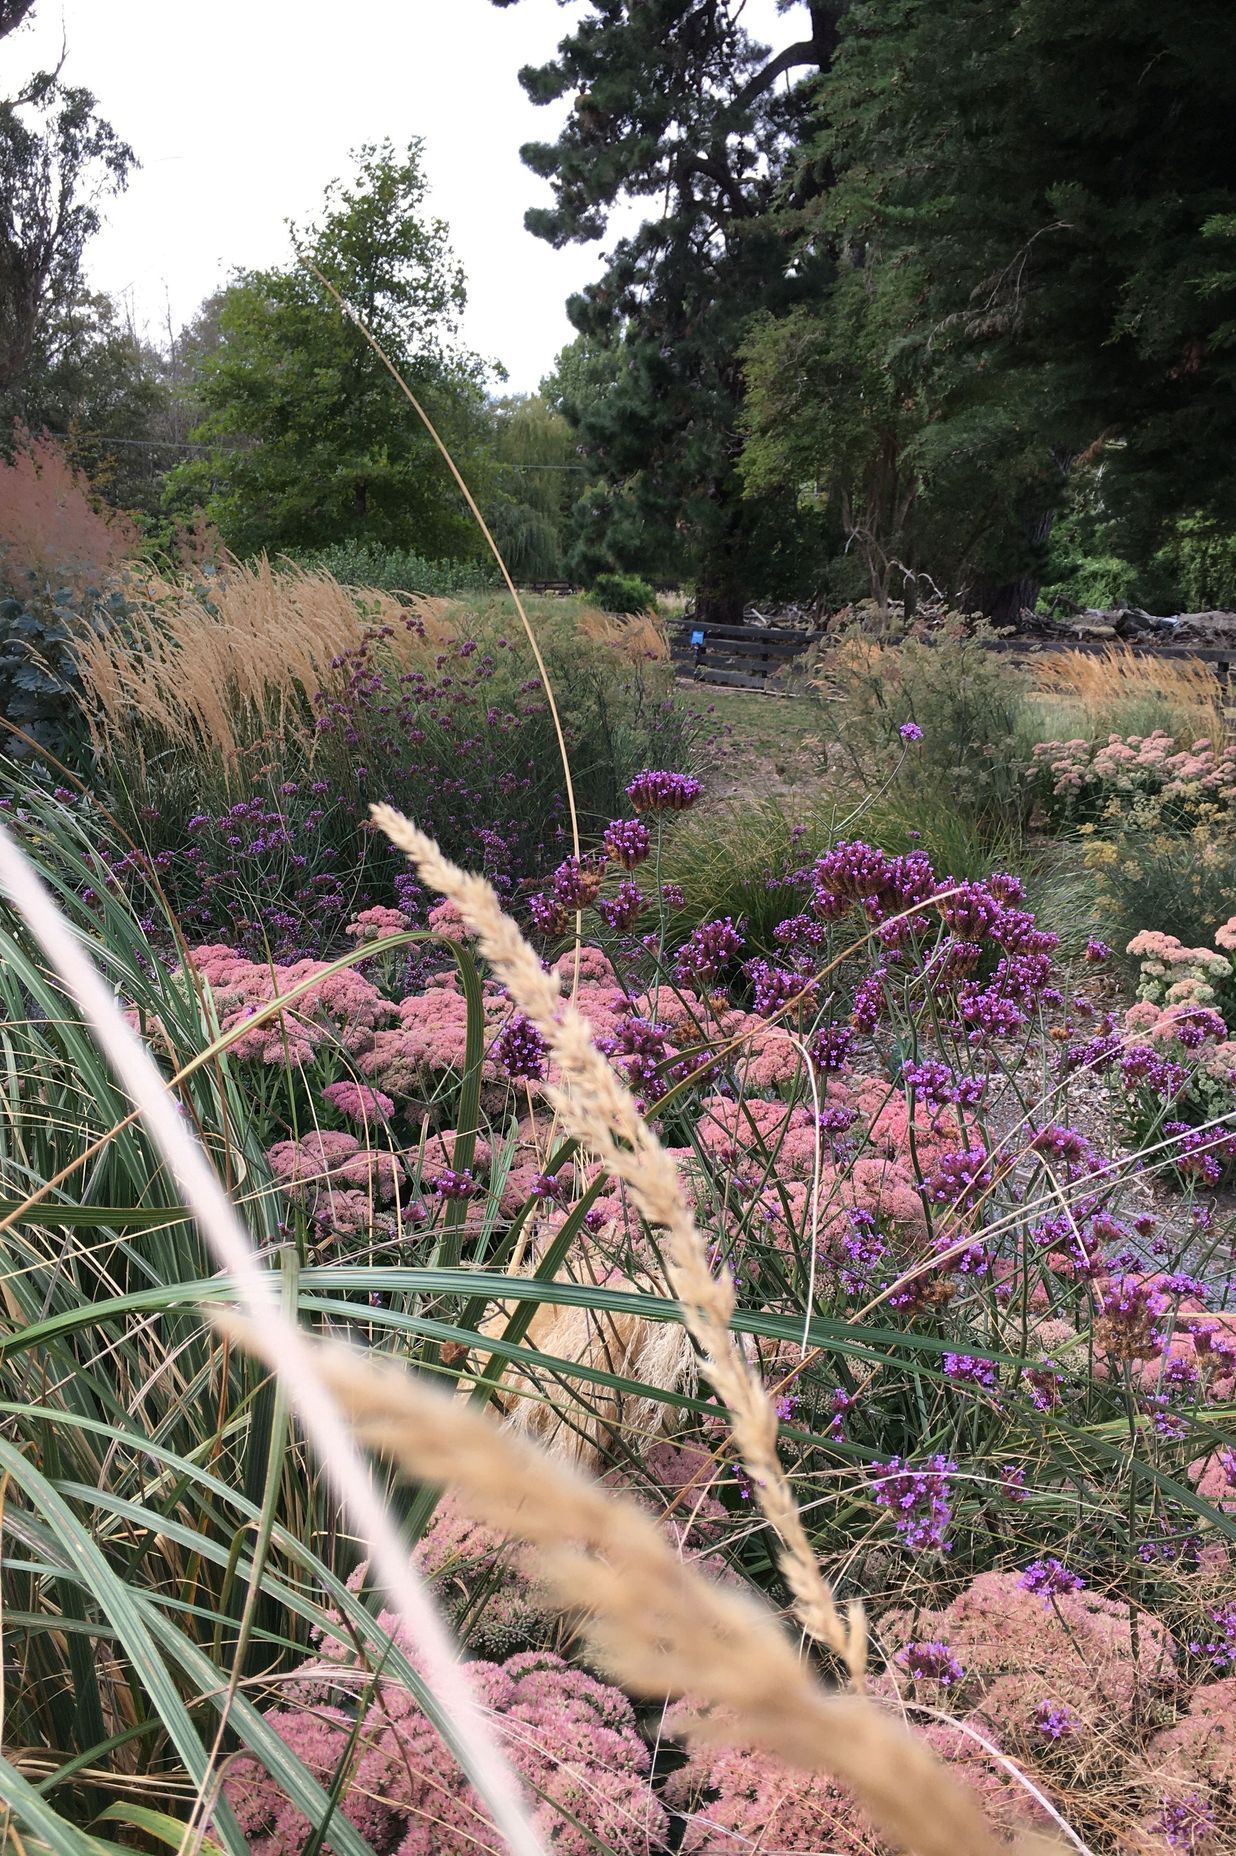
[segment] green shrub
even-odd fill
[[[1236,536],[1202,516],[1186,516],[1177,521],[1170,539],[1155,557],[1155,567],[1179,589],[1179,596],[1185,609],[1194,611],[1232,608],[1236,603]]]
[[[589,598],[604,611],[625,615],[644,613],[655,607],[655,593],[653,588],[638,576],[605,572],[597,577],[589,592]]]
[[[73,637],[84,626],[96,627],[116,623],[128,610],[124,595],[117,589],[106,595],[97,588],[58,587],[31,574],[25,590],[0,586],[0,716],[60,759],[74,761],[84,739],[78,675],[73,649]],[[22,736],[11,734],[0,743],[4,751],[23,758],[36,752]]]
[[[346,585],[443,597],[452,597],[496,586],[499,576],[491,562],[481,559],[455,560],[430,560],[412,550],[365,542],[347,541],[310,551],[299,551],[286,557],[303,569],[328,571]]]
[[[917,803],[946,805],[998,840],[1020,832],[1028,819],[1030,800],[1026,779],[1035,732],[1024,672],[987,648],[983,629],[972,630],[959,618],[931,635],[912,632],[899,642],[885,644],[853,632],[819,660],[815,680],[824,697],[820,720],[830,767],[852,774],[866,793],[900,785],[906,817]],[[906,723],[918,724],[923,738],[907,746],[898,730]]]

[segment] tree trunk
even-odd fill
[[[1024,609],[1034,609],[1042,583],[1042,569],[1057,510],[1053,507],[1044,511],[1025,525],[1025,550],[1026,572],[1006,583],[980,585],[976,593],[977,603],[995,626],[1017,625]]]
[[[708,586],[702,580],[698,587],[695,604],[696,616],[703,624],[720,625],[738,625],[742,623],[746,601],[740,591],[720,586]]]

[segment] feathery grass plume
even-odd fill
[[[0,457],[0,564],[14,586],[29,575],[52,580],[56,586],[71,584],[79,591],[91,583],[100,584],[115,576],[137,549],[138,533],[129,518],[104,507],[63,443],[45,431],[36,435],[18,420],[13,429],[11,457]]]
[[[579,617],[578,628],[581,635],[593,642],[606,645],[631,662],[652,659],[662,661],[669,658],[669,644],[664,628],[658,618],[648,612],[630,615],[608,614],[588,607]]]
[[[694,1390],[695,1364],[688,1334],[675,1323],[650,1323],[630,1313],[548,1303],[538,1306],[526,1330],[529,1344],[544,1354],[597,1368],[667,1390]],[[655,1398],[636,1399],[601,1384],[591,1387],[587,1404],[572,1410],[571,1424],[563,1423],[557,1405],[547,1395],[546,1375],[537,1367],[510,1361],[495,1399],[515,1427],[528,1431],[552,1454],[599,1457],[617,1429],[629,1429],[650,1440],[663,1430],[667,1406]],[[500,1302],[481,1325],[480,1332],[491,1339],[502,1336],[517,1304]],[[608,1275],[604,1286],[636,1293],[658,1293],[652,1283]]]
[[[1032,662],[1035,691],[1075,713],[1089,733],[1129,733],[1139,720],[1145,728],[1166,727],[1179,739],[1205,736],[1221,743],[1225,730],[1221,692],[1212,667],[1198,657],[1170,658],[1134,650],[1126,645],[1110,645],[1095,653],[1073,650],[1039,654]]]
[[[747,1592],[714,1584],[680,1557],[656,1523],[637,1504],[603,1487],[393,1363],[378,1364],[339,1342],[320,1342],[313,1351],[322,1380],[350,1417],[358,1438],[416,1478],[450,1487],[469,1514],[536,1549],[528,1563],[563,1608],[584,1613],[584,1632],[607,1671],[633,1691],[656,1701],[690,1696],[693,1706],[676,1729],[690,1739],[735,1741],[761,1747],[802,1770],[827,1772],[852,1790],[883,1836],[916,1856],[995,1856],[1008,1848],[987,1826],[977,1805],[907,1726],[864,1696],[824,1690],[766,1605]],[[267,1336],[251,1325],[224,1317],[223,1330],[274,1365],[278,1357]],[[1016,1846],[1027,1856],[1056,1847],[1032,1835]]]
[[[119,746],[141,752],[145,744],[192,743],[199,753],[217,752],[233,768],[254,731],[267,727],[313,746],[312,697],[340,681],[339,659],[360,647],[379,622],[388,629],[387,649],[401,661],[432,656],[456,631],[440,602],[414,601],[416,627],[408,629],[405,610],[391,595],[346,587],[327,572],[273,566],[264,556],[254,567],[230,560],[210,586],[209,597],[187,586],[165,589],[157,599],[140,603],[124,625],[82,630],[75,643],[92,741],[101,758],[114,760]]]
[[[547,973],[485,879],[461,871],[444,857],[435,843],[392,808],[378,805],[372,813],[375,823],[413,860],[423,881],[453,902],[518,1007],[538,1026],[559,1066],[564,1086],[545,1090],[564,1128],[593,1151],[612,1175],[624,1182],[639,1213],[665,1231],[664,1256],[671,1290],[682,1306],[685,1326],[703,1357],[705,1375],[727,1409],[733,1435],[761,1509],[780,1541],[779,1562],[803,1629],[843,1660],[855,1685],[861,1685],[866,1663],[866,1628],[861,1606],[852,1603],[844,1620],[815,1559],[776,1448],[779,1418],[761,1380],[743,1355],[729,1327],[736,1300],[729,1275],[715,1275],[673,1162],[641,1116],[635,1101],[594,1045],[586,1018],[561,995],[555,975]]]

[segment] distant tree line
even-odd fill
[[[533,101],[571,100],[559,139],[525,147],[524,161],[552,184],[553,204],[528,215],[529,228],[555,245],[603,238],[621,199],[647,199],[649,220],[609,248],[596,281],[569,305],[579,340],[560,363],[554,392],[595,472],[571,518],[578,554],[695,576],[708,603],[730,614],[756,589],[909,595],[929,581],[1003,618],[1034,599],[1043,581],[1086,565],[1110,590],[1179,597],[1183,563],[1232,558],[1236,510],[1236,173],[1229,134],[1236,97],[1236,10],[1225,0],[1153,8],[1130,0],[826,0],[787,5],[781,46],[754,44],[738,0],[592,0],[550,63],[520,73]]]
[[[184,327],[152,340],[84,282],[83,255],[108,192],[124,187],[136,160],[86,92],[45,71],[12,83],[0,110],[0,442],[21,423],[58,432],[104,494],[159,534],[200,504],[235,550],[300,551],[356,543],[464,559],[481,546],[425,432],[356,322],[333,302],[325,278],[402,372],[474,486],[516,573],[527,579],[626,573],[693,585],[706,614],[733,618],[751,597],[917,598],[928,589],[1006,619],[1041,595],[1161,605],[1236,602],[1236,172],[1229,149],[1236,81],[1236,10],[1225,0],[1157,8],[1111,0],[786,0],[780,44],[756,43],[739,0],[582,0],[552,59],[519,75],[534,102],[570,104],[559,136],[522,152],[550,189],[528,227],[553,245],[605,241],[624,202],[645,209],[639,229],[607,244],[594,282],[567,306],[577,332],[536,395],[502,396],[502,369],[460,339],[466,285],[443,223],[429,214],[421,143],[363,147],[280,265],[234,275]],[[10,52],[32,0],[0,0],[0,44]]]

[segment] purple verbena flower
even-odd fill
[[[694,777],[668,771],[646,769],[637,774],[627,787],[626,792],[637,813],[668,810],[679,811],[688,809],[696,803],[703,790],[700,781]]]
[[[613,897],[602,899],[598,904],[598,911],[610,929],[618,933],[624,933],[630,930],[643,912],[646,905],[646,898],[633,880],[625,877],[618,885]]]
[[[961,1681],[965,1672],[962,1664],[945,1643],[938,1641],[910,1641],[898,1652],[895,1659],[915,1680],[935,1680],[945,1687],[950,1687]]]
[[[1057,1557],[1049,1556],[1034,1562],[1022,1573],[1017,1584],[1029,1592],[1043,1595],[1046,1603],[1054,1596],[1084,1589],[1085,1579],[1068,1569]]]
[[[945,1535],[952,1518],[952,1498],[948,1477],[956,1472],[957,1464],[941,1454],[935,1454],[923,1469],[913,1469],[900,1457],[872,1464],[872,1487],[876,1505],[891,1510],[896,1529],[904,1544],[915,1551],[950,1551]]]
[[[742,935],[729,916],[702,924],[692,932],[679,949],[674,964],[674,976],[680,985],[708,988],[737,956],[743,947]]]
[[[609,858],[626,870],[632,869],[647,859],[651,852],[651,838],[647,825],[637,818],[612,821],[606,828],[603,842]]]
[[[506,1076],[512,1079],[540,1080],[546,1075],[548,1047],[537,1027],[521,1012],[515,1012],[504,1025],[496,1038],[493,1049],[494,1058]]]
[[[1046,1739],[1057,1741],[1076,1732],[1081,1724],[1080,1718],[1070,1706],[1045,1699],[1039,1703],[1035,1713],[1034,1725],[1039,1733]]]
[[[997,1384],[996,1366],[991,1361],[969,1355],[950,1352],[944,1355],[943,1370],[946,1376],[955,1382],[972,1384],[989,1390]]]
[[[835,1024],[821,1026],[815,1033],[808,1048],[812,1064],[816,1071],[822,1074],[838,1073],[845,1068],[853,1047],[855,1032],[850,1026]]]
[[[1160,1809],[1153,1822],[1153,1829],[1162,1835],[1169,1848],[1185,1852],[1187,1856],[1211,1847],[1215,1826],[1214,1808],[1198,1793],[1190,1791],[1175,1799],[1162,1796]]]

